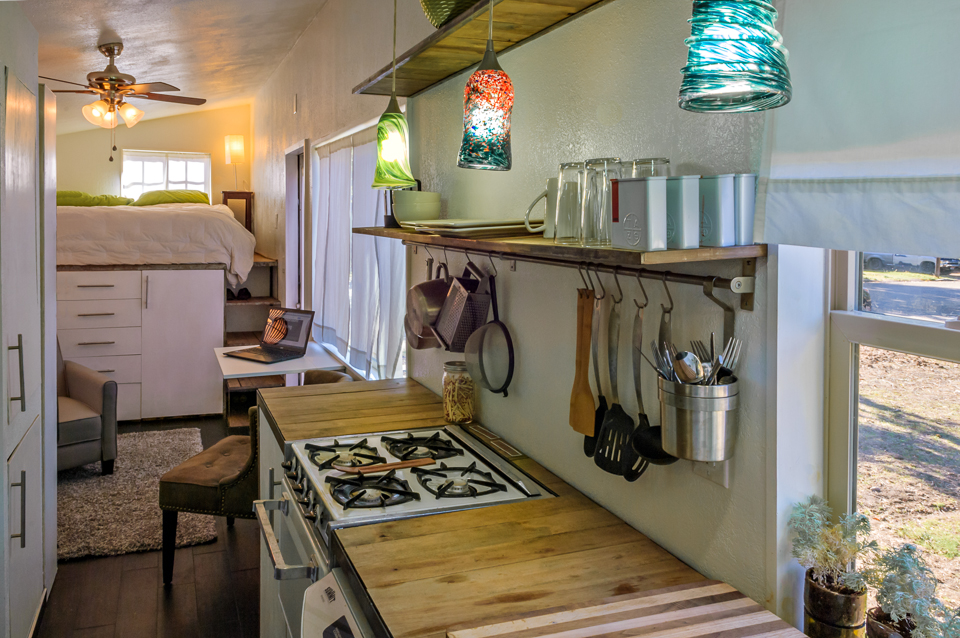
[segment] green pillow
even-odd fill
[[[143,193],[132,205],[137,206],[142,206],[175,203],[189,203],[210,204],[207,194],[201,191],[191,190],[157,190]]]
[[[57,206],[108,206],[129,205],[133,204],[134,199],[117,196],[109,195],[103,195],[95,196],[79,191],[57,191]]]

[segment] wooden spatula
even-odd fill
[[[423,466],[435,464],[436,460],[432,458],[420,458],[397,462],[359,467],[337,467],[337,469],[345,473],[359,474],[362,475],[385,472],[392,470]]]
[[[576,352],[576,364],[575,377],[571,394],[569,423],[574,430],[585,436],[595,436],[594,417],[595,406],[593,393],[589,383],[590,341],[592,330],[592,303],[594,299],[594,293],[588,289],[578,289]]]

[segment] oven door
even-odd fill
[[[279,499],[255,501],[254,505],[262,534],[262,555],[268,556],[276,587],[262,588],[266,596],[276,599],[260,601],[263,609],[278,609],[286,626],[284,632],[276,628],[270,628],[269,635],[301,637],[301,623],[304,594],[309,586],[330,572],[330,564],[328,554],[312,531],[312,525],[304,519],[287,482],[283,481]]]

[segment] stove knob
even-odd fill
[[[313,509],[310,510],[304,514],[304,518],[309,521],[316,521],[317,519],[317,515]]]
[[[303,491],[304,489],[303,485],[302,485],[298,483],[294,483],[291,487],[295,493],[299,493]]]
[[[297,502],[301,505],[306,506],[310,505],[312,502],[312,496],[311,491],[308,486],[304,491],[301,497],[297,498]]]
[[[289,460],[291,461],[286,461],[281,463],[281,468],[285,469],[286,470],[292,470],[294,464],[293,460]]]
[[[285,473],[285,476],[289,479],[293,481],[297,481],[299,477],[297,472],[289,471]]]

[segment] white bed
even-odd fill
[[[255,239],[234,216],[233,212],[225,205],[185,204],[164,204],[155,206],[57,207],[57,265],[113,265],[225,263],[227,281],[233,286],[245,279],[253,265]]]

